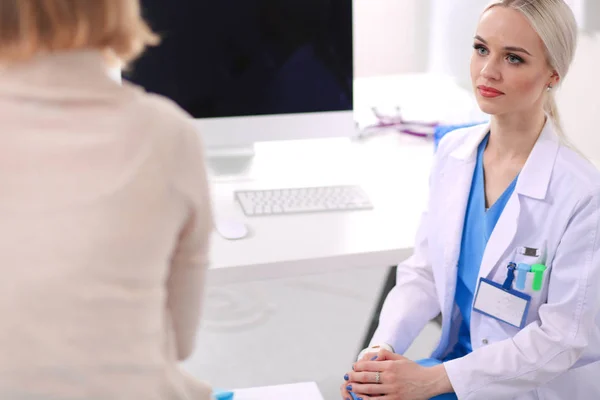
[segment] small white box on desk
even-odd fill
[[[319,400],[324,400],[315,382],[308,382],[306,383],[301,383],[285,385],[252,388],[235,390],[234,400]]]

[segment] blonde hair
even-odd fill
[[[559,83],[563,81],[568,72],[576,51],[577,41],[577,23],[571,8],[562,0],[498,0],[492,2],[485,10],[498,6],[515,9],[523,14],[540,37],[545,46],[549,65],[560,77]],[[559,133],[564,139],[564,134],[561,124],[554,94],[554,90],[549,90],[544,107],[546,112],[552,119]]]
[[[9,62],[26,60],[41,52],[55,52],[68,50],[89,49],[101,50],[125,63],[133,60],[141,54],[147,45],[158,45],[159,39],[144,21],[141,16],[139,0],[0,0],[0,62]]]

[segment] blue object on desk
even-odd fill
[[[234,392],[228,391],[217,391],[213,393],[215,400],[234,400]]]
[[[483,122],[478,122],[476,123],[461,124],[447,125],[439,125],[435,128],[434,133],[434,149],[438,150],[437,149],[439,142],[443,136],[450,132],[461,128],[465,128],[481,124]]]

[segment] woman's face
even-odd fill
[[[548,64],[545,47],[541,39],[523,14],[513,9],[497,6],[485,12],[478,25],[474,43],[474,49],[471,60],[471,78],[478,103],[483,112],[493,115],[499,115],[524,112],[529,113],[543,109],[546,90],[549,84],[554,86],[558,81],[558,76]]]

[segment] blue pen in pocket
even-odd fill
[[[531,270],[531,266],[528,264],[523,263],[519,263],[517,267],[518,273],[517,277],[516,288],[519,290],[525,290],[526,281],[527,275]]]
[[[507,273],[507,277],[503,285],[502,284],[503,289],[508,291],[511,290],[513,283],[515,279],[515,271],[517,267],[516,263],[510,262],[507,267],[508,269]]]

